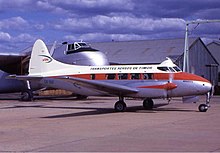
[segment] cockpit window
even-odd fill
[[[157,69],[162,71],[169,72],[169,71],[168,67],[157,67]]]
[[[170,72],[176,72],[175,69],[174,69],[171,67],[169,67]]]
[[[177,66],[173,66],[175,67],[157,67],[157,69],[162,71],[169,72],[181,72],[182,70]]]
[[[99,50],[94,49],[90,46],[88,45],[84,42],[75,42],[72,44],[68,44],[67,51],[65,51],[65,54],[69,54],[81,52],[86,51],[90,51],[94,52]]]
[[[172,67],[176,70],[175,71],[179,72],[182,71],[179,67],[175,66],[176,67]]]
[[[89,46],[85,43],[81,42],[79,43],[78,43],[81,47],[86,46],[87,47],[91,47]]]

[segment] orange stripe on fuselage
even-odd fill
[[[200,81],[210,83],[207,79],[204,78],[197,75],[192,74],[184,72],[180,72],[178,73],[151,73],[152,75],[152,79],[150,80],[170,80],[170,78],[171,76],[173,80],[179,80]],[[85,79],[92,80],[92,78],[91,74],[74,74],[72,75],[67,75],[70,77],[74,77],[81,78]],[[106,74],[95,74],[95,76],[94,80],[107,80]],[[116,72],[116,78],[113,80],[118,80],[118,75]],[[131,80],[131,78],[129,74],[128,77],[129,75],[128,79],[122,79],[125,80]],[[138,80],[146,80],[145,79],[143,79],[143,75],[140,76],[142,77]],[[55,78],[58,76],[54,76],[50,78]],[[134,79],[137,80],[139,79]]]
[[[159,85],[145,86],[141,86],[137,88],[149,88],[160,89],[171,90],[176,88],[178,86],[176,84],[172,83],[165,83],[167,84]]]
[[[173,80],[184,80],[195,81],[199,81],[211,83],[206,79],[204,78],[197,75],[196,75],[189,73],[183,72],[179,72],[181,73],[171,73],[173,74],[167,73],[155,73],[154,75],[154,79],[161,80],[169,80],[170,77],[173,77]]]

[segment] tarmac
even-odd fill
[[[85,100],[77,100],[73,98],[49,98],[51,99],[40,98],[32,102],[21,102],[12,96],[7,97],[1,96],[0,101],[0,152],[92,152],[220,152],[220,97],[214,96],[211,101],[211,108],[206,112],[199,112],[197,106],[205,101],[205,97],[201,97],[199,103],[195,104],[182,104],[180,99],[173,99],[169,104],[164,100],[155,100],[155,109],[150,111],[142,109],[142,101],[135,99],[126,99],[127,107],[126,112],[118,113],[113,110],[114,103],[119,99],[116,97],[89,97]]]

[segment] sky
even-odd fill
[[[0,0],[0,52],[17,52],[33,45],[34,41],[38,39],[42,39],[47,43],[51,44],[55,41],[61,43],[65,41],[70,42],[78,41],[82,40],[86,42],[98,42],[121,41],[157,39],[180,38],[184,38],[186,21],[201,20],[211,20],[220,19],[220,0]],[[202,37],[205,42],[208,42],[214,40],[219,40],[220,36],[220,23],[208,23],[210,24],[190,25],[189,28],[189,37]]]

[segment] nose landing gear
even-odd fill
[[[206,112],[210,106],[209,104],[210,102],[211,96],[211,92],[208,92],[206,95],[206,104],[200,104],[198,108],[200,112]]]

